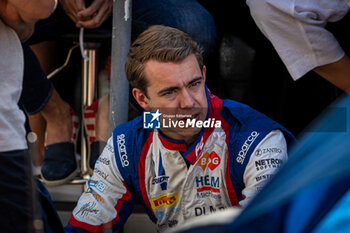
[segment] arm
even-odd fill
[[[282,132],[278,130],[274,130],[267,135],[256,147],[252,153],[250,157],[243,176],[245,187],[242,191],[242,195],[246,198],[238,203],[244,208],[250,201],[263,187],[273,176],[278,170],[287,160],[287,144]]]
[[[87,191],[84,192],[80,198],[69,222],[65,229],[66,232],[103,232],[105,229],[116,228],[124,224],[126,220],[131,213],[134,199],[120,173],[115,160],[115,154],[113,146],[113,136],[108,141],[108,142],[104,150],[96,163],[93,175],[87,183]]]
[[[40,19],[43,19],[49,17],[54,10],[57,4],[57,0],[7,0],[9,4],[13,5],[13,6],[17,11],[23,20],[23,21],[28,22],[35,22]]]
[[[298,79],[308,72],[316,67],[331,63],[337,62],[344,56],[344,52],[333,35],[325,29],[327,22],[334,22],[339,20],[345,16],[350,9],[345,0],[287,0],[283,1],[277,0],[246,0],[252,16],[259,28],[270,41],[278,53],[294,80]]]
[[[16,31],[18,35],[22,42],[26,40],[30,37],[34,30],[34,25],[37,20],[45,18],[49,16],[56,7],[57,0],[34,0],[30,1],[26,0],[6,0],[8,1],[0,0],[0,17],[5,23]]]
[[[314,68],[314,71],[327,80],[339,88],[350,93],[350,58],[346,55],[338,61],[325,65]]]

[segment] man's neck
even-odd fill
[[[160,130],[163,135],[170,139],[175,140],[179,140],[177,141],[183,140],[187,146],[188,147],[193,144],[193,143],[196,139],[198,137],[199,133],[195,134],[196,135],[192,135],[185,137],[187,136],[180,136],[175,134],[175,133],[167,131],[168,130]]]

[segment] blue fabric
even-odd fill
[[[142,147],[145,143],[151,132],[151,130],[143,130],[142,116],[140,116],[126,123],[120,125],[114,129],[113,134],[113,140],[114,148],[116,159],[117,166],[128,186],[128,187],[133,195],[137,195],[139,199],[137,200],[143,200],[139,184],[138,173],[139,175],[138,166]],[[130,162],[128,166],[122,166],[119,156],[118,135],[125,135],[125,146],[127,153],[129,163]],[[156,219],[152,211],[148,209],[145,203],[141,201],[142,205],[143,205],[146,212],[152,221],[156,223]],[[131,212],[133,205],[127,204],[129,209],[122,209],[127,212],[123,214],[125,222]]]
[[[135,39],[137,35],[151,25],[159,24],[177,28],[189,34],[191,38],[200,44],[204,50],[204,59],[209,54],[214,51],[217,40],[216,28],[214,20],[207,10],[196,1],[198,0],[154,0],[150,1],[140,0],[133,0],[133,10],[132,39]]]
[[[18,151],[0,152],[0,227],[2,232],[29,232],[29,223],[33,216],[29,200],[31,199],[30,191],[30,187],[27,181],[29,181],[28,176],[28,170],[26,166],[26,157],[27,155],[25,150],[16,150]]]
[[[28,167],[28,152],[25,150],[16,150],[18,151],[0,152],[0,224],[1,232],[12,233],[25,232],[34,232],[34,229],[31,228],[33,219],[39,219],[43,221],[44,233],[63,233],[63,227],[51,200],[49,193],[41,182],[38,179],[32,180],[30,170]]]
[[[290,208],[286,221],[286,233],[298,232],[302,232],[305,227],[312,217],[317,208],[324,200],[324,196],[326,192],[330,187],[329,185],[324,185],[322,186],[318,186],[307,189],[297,196],[294,201],[289,208]],[[302,214],[303,218],[299,218]]]
[[[68,223],[67,226],[64,227],[65,232],[69,232],[82,233],[87,233],[89,232],[82,229],[73,227],[72,225]]]
[[[44,224],[44,232],[47,233],[63,233],[64,231],[59,215],[57,213],[52,201],[49,193],[45,186],[44,186],[42,182],[35,178],[36,191],[38,195],[38,202],[40,203],[41,217]]]
[[[294,136],[285,128],[276,122],[257,111],[244,104],[230,100],[224,100],[224,109],[221,114],[231,125],[230,133],[230,140],[229,151],[230,155],[237,155],[241,148],[244,141],[255,131],[259,132],[259,134],[247,151],[244,160],[242,164],[236,162],[236,158],[230,159],[230,174],[232,182],[239,200],[243,200],[243,196],[241,194],[244,187],[243,175],[247,164],[254,149],[266,135],[273,130],[278,129],[282,131],[288,144],[288,149],[295,141]]]
[[[350,191],[347,191],[347,192],[336,205],[333,210],[329,212],[329,213],[313,232],[316,233],[330,233],[328,232],[337,233],[350,232]]]
[[[30,48],[27,44],[23,44],[24,65],[24,69],[23,86],[21,95],[20,100],[25,111],[30,114],[34,114],[37,113],[43,109],[52,95],[53,87],[51,81],[49,81],[41,68],[39,61]]]
[[[42,176],[46,181],[55,181],[64,180],[71,175],[74,174],[77,168],[77,165],[75,157],[75,147],[74,143],[68,142],[62,142],[60,143],[56,143],[45,147],[45,156],[43,161],[41,170]]]
[[[348,141],[350,140],[350,135],[349,124],[344,132],[332,132],[318,131],[323,128],[326,123],[330,128],[332,124],[338,128],[338,122],[344,122],[343,118],[345,117],[349,123],[349,116],[350,99],[347,98],[342,101],[334,103],[334,107],[342,107],[347,109],[347,114],[337,114],[337,112],[328,112],[309,127],[314,130],[307,130],[304,134],[300,141],[293,149],[291,153],[290,158],[286,166],[279,172],[274,181],[269,184],[251,204],[247,210],[239,217],[241,224],[247,222],[264,213],[271,211],[289,200],[299,191],[308,186],[313,184],[318,181],[323,179],[335,181],[345,175],[350,173],[350,162]]]
[[[350,149],[349,145],[350,137],[350,96],[344,96],[338,100],[308,128],[290,153],[290,158],[288,162],[235,220],[222,225],[214,225],[198,227],[184,232],[260,232],[272,233],[277,232],[286,232],[290,233],[309,232],[349,232],[349,201],[350,179]]]

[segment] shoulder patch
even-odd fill
[[[236,162],[237,162],[243,165],[246,155],[249,149],[254,142],[255,140],[259,135],[259,133],[255,131],[253,131],[247,138],[243,144],[236,158]]]

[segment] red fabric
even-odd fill
[[[152,210],[151,204],[147,194],[145,182],[145,161],[150,147],[153,140],[153,132],[155,131],[152,131],[148,137],[148,138],[141,151],[140,158],[138,166],[139,180],[141,193],[143,198],[144,202],[150,211],[152,211],[152,214],[155,216]]]

